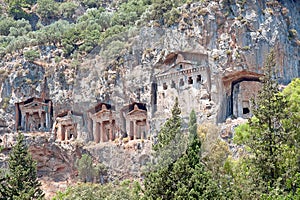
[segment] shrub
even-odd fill
[[[53,18],[55,18],[58,14],[58,3],[57,3],[53,0],[37,0],[38,6],[38,7],[36,11],[40,16],[42,19],[47,20]]]
[[[290,29],[289,32],[289,36],[287,36],[291,39],[295,38],[296,36],[297,38],[297,31],[294,29]]]
[[[3,100],[2,108],[5,110],[8,106],[9,105],[10,97],[5,97]]]
[[[241,48],[243,49],[242,50],[246,51],[250,50],[250,46],[245,46]]]
[[[123,138],[122,142],[125,143],[129,142],[130,138],[128,137],[124,138]]]
[[[24,53],[25,59],[32,62],[33,61],[38,58],[40,57],[39,52],[35,50],[29,50],[25,52]]]
[[[58,9],[61,16],[65,17],[66,18],[72,18],[73,14],[74,14],[77,7],[78,7],[75,3],[71,2],[63,2],[65,3],[61,3]]]

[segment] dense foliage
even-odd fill
[[[114,1],[110,2],[90,0],[72,1],[38,0],[6,0],[7,13],[1,14],[0,29],[0,54],[3,55],[28,47],[39,45],[47,45],[52,44],[59,48],[63,48],[66,57],[79,54],[84,55],[93,50],[96,46],[100,46],[104,52],[108,49],[107,44],[112,41],[116,41],[123,44],[121,46],[130,46],[127,38],[127,34],[130,29],[135,29],[152,21],[154,21],[158,24],[162,25],[167,24],[168,26],[176,23],[179,18],[177,7],[186,2],[184,1],[170,1],[142,0]],[[119,55],[118,51],[108,54],[113,58]]]
[[[18,199],[26,200],[33,199],[43,199],[44,195],[42,190],[39,187],[42,185],[37,181],[36,163],[32,159],[29,153],[22,134],[19,134],[18,136],[16,145],[13,148],[10,154],[8,162],[9,170],[8,174],[3,178],[1,179],[0,192],[0,199],[9,199],[13,200]]]
[[[171,149],[169,153],[164,146],[173,147],[173,142],[177,143],[181,140],[174,140],[178,134],[181,135],[179,139],[184,140],[183,132],[181,130],[180,110],[178,106],[178,102],[176,98],[175,104],[172,110],[172,116],[163,126],[159,134],[158,142],[154,145],[154,150],[161,153],[155,155],[158,156],[158,160],[154,163],[153,162],[149,172],[147,172],[144,184],[144,198],[147,199],[218,199],[218,189],[216,183],[214,182],[210,173],[201,161],[201,142],[198,136],[197,131],[196,116],[194,111],[191,112],[189,124],[189,139],[187,143],[187,148],[183,149],[184,148]],[[167,155],[160,152],[168,152]],[[182,152],[177,152],[180,149]]]
[[[138,200],[139,198],[140,185],[136,182],[124,181],[120,183],[113,183],[102,185],[98,184],[84,183],[79,184],[72,187],[67,188],[66,191],[62,192],[58,192],[56,196],[52,199],[55,200],[64,200],[68,199],[77,200],[101,200],[105,199],[110,200]]]

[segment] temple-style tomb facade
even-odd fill
[[[174,103],[174,99],[178,96],[179,103],[182,107],[182,111],[184,116],[188,116],[193,108],[196,112],[202,111],[205,104],[202,100],[210,100],[210,92],[211,86],[210,69],[208,65],[208,58],[207,54],[188,52],[176,52],[174,53],[170,53],[166,58],[163,65],[159,66],[161,73],[156,74],[157,94],[157,99],[153,102],[158,107],[154,110],[158,111],[156,116],[159,116],[161,112],[165,113],[170,111]]]
[[[59,113],[56,117],[56,119],[54,123],[54,131],[55,137],[57,141],[65,141],[78,138],[77,137],[77,123],[74,121],[73,116],[73,112],[71,111],[66,111]]]
[[[130,139],[145,139],[147,135],[149,128],[147,118],[147,113],[146,104],[142,103],[139,103],[135,102],[125,107],[128,109],[122,109],[125,111],[126,125],[126,131]]]
[[[52,118],[53,114],[52,101],[48,99],[46,99],[33,97],[26,100],[27,101],[20,102],[15,104],[15,117],[16,121],[15,126],[15,130],[19,130],[27,132],[30,131],[30,132],[37,131],[50,131],[52,127]]]
[[[116,136],[115,135],[117,130],[115,120],[115,112],[110,104],[102,103],[103,102],[99,103],[94,107],[88,110],[89,124],[89,131],[93,133],[93,137],[95,142],[97,143],[102,142],[112,141],[114,140]]]

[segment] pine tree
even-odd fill
[[[181,133],[181,116],[180,118],[181,111],[178,104],[178,98],[176,98],[175,101],[174,105],[172,109],[172,117],[166,121],[164,125],[161,129],[158,135],[158,142],[154,145],[153,149],[157,152],[160,148],[161,149],[167,145],[171,144],[170,143],[176,136],[177,135]]]
[[[174,105],[172,109],[172,116],[165,123],[161,128],[158,135],[158,139],[157,143],[153,145],[154,154],[155,162],[149,166],[149,172],[146,173],[145,184],[145,199],[171,199],[173,191],[172,189],[172,183],[170,175],[170,172],[174,163],[182,153],[183,144],[182,140],[181,127],[181,119],[180,115],[181,111],[178,104],[178,100],[176,97]]]
[[[210,173],[205,166],[201,161],[201,142],[199,137],[197,133],[197,126],[196,115],[194,110],[191,111],[189,122],[189,135],[190,140],[187,148],[185,152],[174,164],[171,174],[173,178],[173,184],[177,186],[174,192],[174,199],[219,199],[218,193],[218,189],[216,183],[214,182]]]
[[[253,156],[251,158],[252,168],[254,173],[252,177],[257,189],[260,189],[263,193],[268,192],[269,188],[273,188],[285,180],[283,175],[287,166],[284,165],[286,152],[288,148],[289,135],[284,126],[283,122],[287,117],[287,113],[285,112],[286,104],[285,98],[279,91],[277,82],[274,80],[275,56],[273,49],[268,56],[266,64],[264,68],[265,72],[261,80],[262,84],[262,90],[259,92],[257,100],[254,102],[253,113],[255,117],[251,118],[249,123],[250,127],[250,137],[246,144],[251,148],[250,152]]]
[[[187,147],[175,161],[169,162],[165,165],[160,165],[160,168],[156,168],[147,175],[144,184],[145,188],[144,199],[218,199],[217,191],[217,187],[211,178],[210,174],[206,169],[203,163],[201,163],[201,142],[197,134],[196,116],[194,111],[192,111],[190,116],[189,129],[190,140]],[[173,126],[168,126],[173,122],[177,122],[173,116],[165,125],[173,131],[179,129],[180,131],[180,123],[176,128]],[[160,138],[168,139],[161,141],[164,145],[168,145],[165,141],[171,140],[171,138],[165,136]],[[180,112],[175,112],[178,104],[176,101],[172,113],[178,113]],[[174,132],[167,133],[169,132],[159,132],[164,134],[175,136]],[[166,126],[161,129],[167,131]],[[184,140],[183,136],[180,137]],[[161,144],[158,148],[162,146]]]
[[[13,200],[18,199],[22,200],[37,199],[43,199],[44,197],[43,191],[39,188],[41,185],[37,178],[36,163],[32,159],[28,152],[28,148],[24,142],[24,136],[20,133],[17,138],[17,143],[13,148],[8,160],[9,172],[7,176],[1,181],[0,190],[0,194],[2,195],[2,199],[9,199]]]

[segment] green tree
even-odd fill
[[[101,6],[102,5],[102,1],[96,0],[81,0],[79,1],[84,7],[89,8],[97,8]]]
[[[171,148],[179,158],[173,160],[173,162],[164,163],[162,166],[160,161],[159,163],[160,167],[154,168],[154,170],[149,172],[146,176],[144,184],[145,189],[144,194],[144,199],[218,199],[218,189],[209,172],[201,161],[201,141],[197,134],[196,116],[194,111],[192,111],[190,116],[189,127],[189,141],[187,147],[179,155],[177,150]],[[161,150],[166,151],[165,146],[172,145],[172,141],[176,138],[176,134],[181,133],[181,130],[180,110],[178,106],[178,102],[176,99],[172,112],[172,116],[161,129],[158,142],[154,148],[155,151]],[[183,134],[180,134],[183,141],[184,139]],[[163,160],[167,160],[167,158],[163,156]],[[169,151],[167,155],[171,155]]]
[[[261,80],[262,84],[262,88],[255,102],[253,102],[253,111],[254,117],[248,120],[249,125],[245,125],[238,130],[238,137],[234,140],[246,145],[245,148],[250,154],[244,156],[239,165],[241,174],[234,174],[235,183],[239,185],[246,185],[246,190],[240,190],[236,193],[243,193],[243,198],[267,198],[275,199],[290,193],[294,194],[299,186],[299,160],[297,160],[299,152],[298,149],[299,140],[296,136],[299,129],[293,125],[293,110],[287,109],[289,104],[283,94],[279,92],[278,85],[274,79],[275,55],[273,49],[268,56],[264,70],[264,75]],[[243,184],[238,183],[242,180]]]
[[[10,27],[9,31],[9,33],[10,31],[9,36],[19,37],[18,36],[26,35],[29,32],[31,31],[31,26],[29,22],[29,21],[22,19],[20,20],[15,21],[15,22],[14,26]]]
[[[52,0],[37,0],[38,7],[36,13],[44,20],[42,21],[48,22],[48,20],[56,18],[58,16],[59,10],[58,3],[56,1]]]
[[[110,183],[101,185],[99,184],[84,183],[80,183],[74,186],[67,188],[66,191],[57,193],[53,200],[63,200],[67,199],[82,200],[82,199],[87,200],[101,200],[105,199],[110,200],[128,200],[126,199],[135,200],[139,200],[139,195],[135,192],[140,190],[140,186],[138,182],[133,182],[126,180],[119,183]]]
[[[81,158],[77,161],[77,166],[79,174],[79,178],[84,182],[92,182],[94,177],[97,173],[95,167],[93,166],[93,162],[92,157],[86,154],[83,154]]]
[[[28,148],[25,143],[23,134],[19,134],[17,138],[17,143],[13,148],[8,160],[9,172],[5,177],[5,178],[1,180],[0,190],[1,198],[4,199],[18,199],[22,200],[37,199],[43,199],[44,197],[43,191],[40,188],[41,185],[37,178],[36,164],[35,160],[34,162],[28,152]]]
[[[1,17],[0,22],[0,34],[3,35],[7,36],[10,32],[10,28],[13,27],[14,27],[15,23],[15,22],[12,18],[8,17]]]
[[[289,114],[285,121],[285,125],[289,131],[290,141],[289,150],[289,154],[292,159],[288,159],[290,168],[288,177],[289,177],[287,187],[292,191],[292,195],[300,195],[300,138],[300,79],[296,78],[283,90],[283,94],[284,94],[287,100],[287,104],[286,111]]]
[[[283,174],[285,169],[283,164],[285,161],[284,159],[285,149],[288,148],[289,135],[286,131],[283,124],[284,119],[286,119],[287,115],[285,111],[286,106],[286,102],[282,94],[279,93],[278,84],[273,78],[275,76],[274,71],[276,63],[275,62],[275,54],[273,49],[268,56],[264,70],[264,75],[261,80],[262,84],[262,90],[259,92],[258,97],[254,104],[252,111],[255,117],[250,119],[249,126],[250,124],[250,137],[246,144],[251,148],[251,152],[254,156],[251,160],[255,167],[257,174],[254,178],[258,178],[255,183],[261,184],[260,187],[266,193],[269,187],[273,188],[278,180]]]
[[[26,60],[31,61],[31,62],[40,57],[40,55],[38,51],[34,50],[29,50],[24,52],[24,57],[25,55]]]
[[[65,3],[61,3],[59,6],[59,11],[60,15],[66,18],[72,18],[73,14],[74,16],[75,11],[78,6],[75,3],[71,2],[63,2]]]

